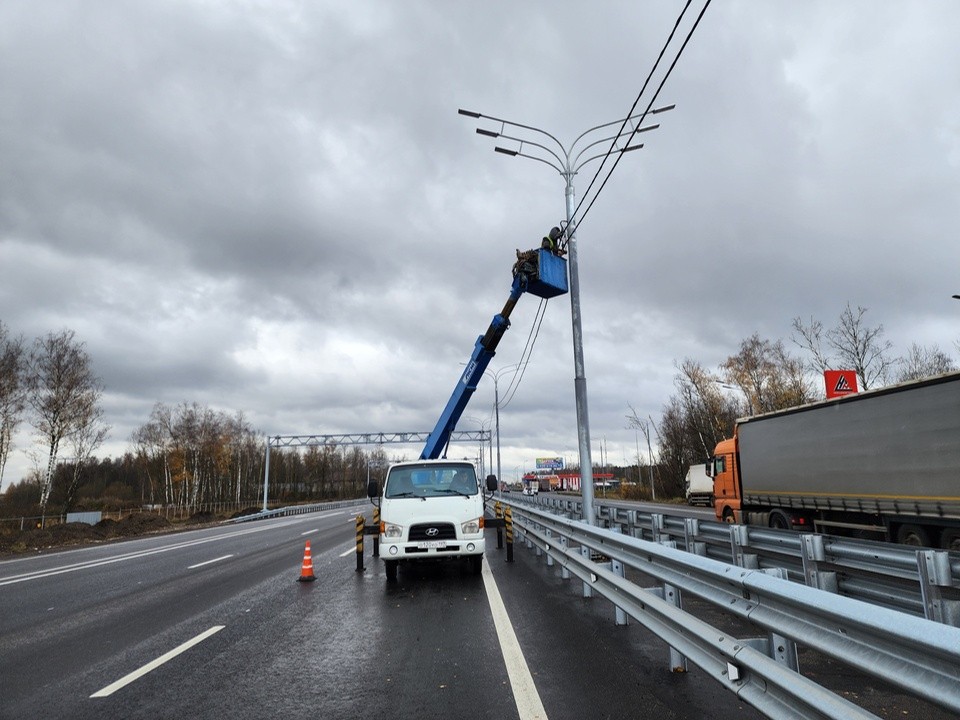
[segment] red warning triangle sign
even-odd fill
[[[826,370],[824,374],[826,393],[827,399],[857,393],[858,391],[856,371],[850,370]]]

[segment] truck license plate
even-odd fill
[[[447,542],[440,540],[435,541],[423,541],[418,543],[418,549],[442,549],[446,548]]]

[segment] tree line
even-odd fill
[[[631,426],[643,432],[648,442],[655,436],[654,475],[658,493],[668,496],[683,495],[687,469],[692,465],[702,464],[712,453],[718,441],[732,437],[736,418],[788,408],[823,399],[822,372],[831,368],[856,371],[860,391],[874,389],[888,384],[919,379],[956,370],[955,362],[938,346],[920,346],[914,343],[903,356],[896,356],[892,343],[884,337],[883,324],[871,325],[866,318],[867,309],[846,304],[835,325],[828,327],[816,319],[793,318],[790,339],[800,352],[799,356],[791,354],[783,340],[763,339],[756,333],[740,342],[739,349],[712,371],[690,357],[676,363],[675,391],[663,408],[659,422],[641,417],[631,405],[627,419]]]
[[[91,358],[72,330],[54,331],[29,343],[11,334],[0,321],[0,487],[17,428],[25,421],[33,430],[35,445],[27,451],[35,469],[1,495],[6,515],[45,515],[51,512],[65,513],[77,509],[115,509],[138,505],[159,505],[190,510],[228,503],[236,505],[262,504],[266,446],[266,436],[250,426],[241,412],[231,415],[197,403],[155,404],[147,421],[131,434],[132,451],[117,459],[95,457],[111,428],[103,422],[103,382],[94,374]],[[365,452],[355,447],[330,446],[271,451],[269,501],[288,502],[356,497],[365,493],[369,460],[384,460],[382,449]]]
[[[146,422],[131,434],[131,451],[116,459],[98,459],[95,454],[109,433],[100,404],[104,388],[83,345],[70,330],[48,334],[28,344],[22,337],[12,337],[0,321],[0,487],[17,426],[25,421],[34,429],[33,472],[1,496],[7,515],[47,514],[48,510],[109,509],[139,505],[159,505],[189,509],[224,503],[261,505],[266,458],[266,436],[250,426],[240,411],[232,415],[195,403],[155,404]],[[792,355],[783,340],[770,341],[755,334],[741,341],[738,350],[712,371],[690,357],[676,363],[675,391],[663,408],[658,423],[632,409],[627,418],[631,426],[642,432],[653,457],[633,474],[644,497],[649,497],[651,475],[658,498],[682,496],[687,468],[705,461],[719,441],[732,436],[736,418],[787,408],[823,398],[818,375],[827,368],[856,370],[861,390],[955,370],[954,361],[938,347],[911,346],[904,356],[896,356],[880,325],[869,325],[864,308],[847,305],[834,326],[826,328],[820,321],[793,319],[791,339],[802,355]],[[363,496],[371,466],[376,474],[387,459],[381,446],[366,452],[358,446],[325,445],[271,450],[269,501],[283,503]]]

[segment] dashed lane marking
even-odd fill
[[[140,678],[215,634],[226,627],[220,624],[209,629],[122,678],[91,695],[90,698],[100,698],[107,697]]]

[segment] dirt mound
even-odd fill
[[[74,522],[52,525],[42,529],[32,529],[26,530],[14,536],[3,538],[0,542],[0,549],[7,551],[14,551],[37,550],[52,547],[66,546],[101,540],[104,535],[95,527],[85,523]]]
[[[142,512],[129,515],[118,521],[106,518],[94,525],[78,522],[51,525],[42,529],[30,529],[20,532],[0,533],[0,555],[5,555],[104,542],[145,535],[175,532],[181,529],[219,522],[220,518],[209,512],[198,512],[184,522],[173,523],[165,517],[151,512]]]
[[[119,521],[114,523],[112,535],[119,537],[126,537],[165,531],[171,527],[171,522],[164,517],[150,513],[138,513],[126,517]]]
[[[206,511],[202,511],[194,514],[184,522],[188,525],[197,525],[217,522],[218,520],[217,516],[213,513]]]

